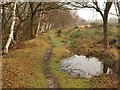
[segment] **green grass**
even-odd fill
[[[59,46],[60,45],[64,45],[64,41],[63,43],[60,39],[52,38],[51,42],[50,42],[53,47]]]
[[[50,60],[50,67],[52,72],[58,79],[61,86],[61,87],[66,88],[88,88],[89,86],[88,80],[84,79],[76,78],[71,77],[68,73],[62,72],[60,69],[60,61],[63,57],[67,57],[70,56],[70,50],[69,52],[66,48],[62,47],[58,47],[54,48],[53,52],[54,54]]]
[[[80,36],[83,37],[93,37],[93,35],[103,36],[101,35],[103,35],[103,31],[100,29],[101,30],[94,29],[92,30],[84,30],[76,32],[76,33],[80,33]]]

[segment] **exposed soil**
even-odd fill
[[[43,61],[44,65],[44,69],[43,67],[44,71],[45,77],[47,81],[48,87],[49,88],[60,88],[60,85],[57,79],[51,72],[49,68],[49,61],[52,54],[52,48],[46,50],[43,60],[44,58],[44,63]]]

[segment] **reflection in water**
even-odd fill
[[[101,62],[96,58],[94,57],[88,58],[85,56],[81,56],[76,55],[72,56],[72,57],[61,60],[61,64],[60,62],[61,66],[61,69],[62,71],[66,71],[67,72],[73,76],[77,77],[80,76],[85,78],[89,78],[93,76],[98,76],[103,73],[103,66],[102,62]]]

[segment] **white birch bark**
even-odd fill
[[[41,22],[39,21],[36,33],[36,37],[38,37],[38,35],[40,27]]]
[[[45,31],[45,23],[42,24],[44,25],[42,25],[40,33],[41,33]]]
[[[43,19],[43,13],[41,13],[39,17],[39,21],[38,26],[36,32],[36,38],[38,36],[41,25],[42,17]]]
[[[14,2],[13,17],[13,20],[11,25],[10,32],[8,39],[8,40],[4,49],[4,53],[8,53],[8,51],[10,44],[13,39],[14,29],[15,24],[16,20],[15,22],[16,16],[15,12],[16,8],[16,3],[18,2]]]
[[[49,28],[49,23],[46,23],[46,30],[50,29]]]
[[[51,29],[52,24],[49,24],[49,29]]]
[[[40,33],[44,32],[44,22],[43,25],[40,24],[42,24],[42,20],[43,20],[45,15],[42,11],[39,17],[39,21],[38,26],[36,32],[36,38]]]

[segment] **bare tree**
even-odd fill
[[[114,0],[110,2],[111,1],[107,0],[105,3],[105,7],[104,10],[100,8],[99,3],[98,5],[98,0],[92,0],[92,4],[88,2],[86,2],[78,3],[78,2],[74,4],[69,4],[73,6],[73,7],[80,8],[92,8],[96,10],[96,11],[100,13],[101,16],[103,21],[103,25],[104,37],[104,49],[107,50],[109,49],[109,45],[108,36],[108,15],[113,2],[114,2]]]
[[[98,1],[97,0],[93,0],[93,4],[96,6],[93,6],[94,10],[95,8],[97,12],[99,12],[102,17],[103,21],[103,25],[104,37],[104,49],[107,50],[109,49],[109,45],[108,36],[108,17],[109,11],[111,7],[113,2],[109,2],[109,0],[107,0],[106,4],[105,2],[105,8],[103,13],[103,9],[102,11],[99,5],[98,6]]]
[[[108,17],[109,11],[111,7],[113,2],[106,2],[106,7],[103,14],[102,13],[99,9],[98,4],[96,2],[95,4],[97,7],[98,11],[101,15],[103,20],[103,24],[104,36],[104,46],[105,50],[108,50],[109,48],[108,33]]]
[[[15,13],[16,9],[16,6],[17,2],[12,3],[14,4],[13,15],[12,22],[10,30],[10,34],[9,35],[8,40],[4,49],[4,53],[8,53],[8,49],[12,40],[14,40],[13,36],[14,32],[14,28],[16,20],[16,11]]]

